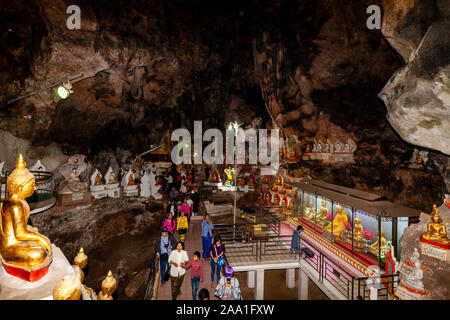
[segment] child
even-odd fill
[[[185,215],[184,211],[181,211],[181,216],[178,218],[177,223],[177,230],[179,234],[180,240],[184,245],[186,234],[186,232],[188,228],[188,221]]]
[[[182,267],[186,269],[187,269],[192,266],[191,275],[191,280],[192,292],[193,300],[196,300],[197,292],[199,285],[200,282],[204,283],[203,282],[204,277],[203,272],[203,267],[202,263],[200,259],[200,253],[201,252],[198,251],[194,252],[193,260],[192,260],[186,265]]]

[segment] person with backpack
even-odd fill
[[[168,258],[176,244],[175,238],[170,234],[168,232],[167,228],[163,227],[161,231],[161,235],[156,241],[155,249],[157,257],[159,257],[160,264],[161,282],[161,287],[165,287],[165,282],[164,278],[168,268]]]
[[[221,268],[224,263],[225,245],[222,243],[220,235],[216,236],[214,240],[214,244],[210,247],[210,254],[211,260],[210,258],[211,274],[211,287],[214,288],[214,274],[217,273],[217,282],[219,282]]]
[[[227,266],[225,269],[225,275],[221,278],[216,287],[215,296],[222,300],[242,300],[242,297],[239,282],[237,278],[233,276],[234,272],[232,266]]]
[[[191,267],[192,267],[191,274],[191,283],[193,300],[196,300],[197,293],[200,281],[201,282],[203,283],[204,278],[203,269],[203,264],[202,264],[200,252],[196,251],[195,250],[193,259],[186,265],[183,268],[187,269]]]

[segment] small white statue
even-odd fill
[[[117,179],[117,178],[111,166],[110,166],[107,171],[105,175],[105,180],[106,184],[113,184],[118,182]]]
[[[317,152],[322,152],[322,145],[319,141],[317,148]]]
[[[4,168],[5,161],[1,162],[0,163],[0,176],[3,176],[4,174],[3,168]]]
[[[412,272],[406,276],[406,281],[413,285],[415,287],[420,289],[424,289],[424,286],[422,281],[423,277],[423,271],[421,268],[421,260],[416,260],[414,268]]]
[[[324,148],[324,152],[328,152],[326,153],[330,152],[330,145],[327,143],[326,143]]]
[[[335,146],[335,152],[339,152],[337,153],[341,152],[341,146],[339,142],[337,142]]]
[[[317,146],[314,142],[312,152],[318,152],[317,147]]]
[[[30,171],[46,171],[46,170],[45,166],[43,166],[40,160],[36,160],[38,161],[30,168]]]
[[[95,169],[94,173],[90,176],[91,186],[91,187],[97,185],[101,185],[103,184],[102,180],[102,176],[98,169]]]
[[[150,189],[151,183],[150,185],[151,180],[150,175],[146,172],[145,172],[141,179],[140,192],[140,196],[143,197],[150,197]]]
[[[350,153],[350,147],[348,143],[345,143],[343,151],[345,153]]]

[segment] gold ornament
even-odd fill
[[[447,232],[446,227],[442,222],[442,220],[438,212],[436,204],[433,205],[433,210],[431,214],[431,221],[427,225],[427,232],[421,236],[421,238],[429,241],[444,245],[446,247],[450,245],[450,241],[447,236]]]
[[[88,262],[88,256],[84,253],[84,249],[81,247],[77,255],[74,259],[74,264],[80,268],[80,269],[84,269],[86,266]]]
[[[106,278],[102,281],[101,288],[102,288],[100,294],[99,292],[98,299],[101,300],[113,300],[112,295],[116,290],[117,288],[117,282],[116,280],[113,276],[111,271],[109,271]]]
[[[81,296],[81,283],[79,279],[75,276],[64,276],[54,289],[53,294],[53,300],[79,300]]]

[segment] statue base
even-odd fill
[[[445,249],[449,250],[450,248],[450,244],[444,244],[437,242],[429,240],[426,239],[421,236],[420,239],[421,242],[429,244]]]
[[[79,205],[90,204],[91,202],[91,194],[88,190],[84,192],[68,194],[58,194],[57,197],[57,202],[59,206],[70,206]]]
[[[51,264],[47,266],[48,270],[46,274],[40,279],[33,282],[29,282],[7,273],[3,265],[0,265],[0,300],[53,300],[53,289],[65,275],[73,273],[73,269],[72,267],[60,249],[52,244],[53,260]]]
[[[123,188],[123,195],[128,197],[139,196],[138,186],[136,185],[128,185],[124,187]]]
[[[96,199],[100,199],[106,197],[107,197],[107,193],[105,185],[95,185],[90,187],[91,195]]]
[[[38,281],[42,278],[48,273],[49,267],[52,261],[52,257],[48,257],[44,262],[39,265],[31,267],[20,267],[7,263],[2,259],[2,265],[6,273],[23,280],[29,282],[34,282]]]

